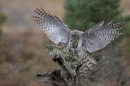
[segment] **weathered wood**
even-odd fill
[[[87,55],[86,54],[85,57],[81,59],[78,55],[75,49],[71,48],[72,49],[62,48],[61,48],[55,45],[47,45],[44,47],[46,47],[45,51],[50,54],[53,58],[52,59],[53,61],[58,63],[60,67],[60,69],[59,70],[55,70],[51,72],[44,74],[37,74],[37,80],[40,82],[46,83],[50,83],[54,86],[77,86],[81,85],[81,78],[82,78],[80,70],[81,68],[83,72],[81,73],[87,72],[87,70],[90,69],[87,63],[86,61],[88,61],[93,65],[89,60],[91,58]],[[86,67],[83,69],[84,65],[85,66],[88,66],[88,67]],[[86,55],[87,56],[89,57],[87,59]],[[86,70],[86,68],[88,69]]]

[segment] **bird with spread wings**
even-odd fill
[[[74,48],[78,51],[83,50],[90,52],[93,52],[99,50],[103,48],[107,45],[117,37],[120,35],[122,34],[116,30],[118,30],[122,28],[125,24],[121,23],[121,22],[113,24],[110,22],[106,24],[104,24],[104,21],[101,22],[96,25],[90,29],[84,32],[83,31],[75,30],[71,30],[57,17],[52,15],[48,12],[49,13],[45,12],[42,8],[41,10],[37,9],[35,11],[37,15],[38,16],[34,16],[34,21],[38,22],[37,23],[45,33],[47,36],[52,42],[56,44],[63,43],[65,44],[67,48]]]
[[[45,11],[41,8],[42,9],[37,9],[37,7],[35,11],[37,15],[35,16],[34,17],[34,21],[36,21],[36,22],[45,33],[47,36],[53,43],[58,44],[63,44],[68,48],[75,48],[79,55],[80,56],[84,54],[83,52],[86,51],[90,52],[90,53],[101,49],[103,48],[110,43],[117,37],[122,34],[123,33],[121,33],[117,31],[125,26],[126,25],[120,22],[118,23],[114,23],[114,24],[111,22],[104,24],[104,21],[100,22],[90,29],[84,32],[83,31],[75,30],[70,30],[58,17],[54,16],[50,13]],[[92,63],[96,63],[97,62],[93,60]]]

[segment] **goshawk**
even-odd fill
[[[57,17],[52,15],[51,13],[47,12],[45,12],[42,8],[40,9],[36,9],[35,11],[37,15],[35,16],[34,17],[34,21],[38,22],[37,23],[45,33],[50,40],[54,43],[56,44],[60,44],[64,43],[67,48],[75,48],[79,54],[80,55],[83,51],[87,51],[91,53],[92,52],[99,50],[103,48],[107,45],[117,37],[122,34],[116,30],[118,30],[122,28],[125,24],[121,23],[121,22],[113,24],[112,22],[111,22],[104,24],[104,21],[100,22],[90,29],[84,32],[83,31],[75,30],[71,30]]]

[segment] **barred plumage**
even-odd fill
[[[86,73],[88,69],[93,69],[93,65],[98,63],[96,61],[95,59],[94,59],[89,55],[85,52],[83,52],[83,55],[77,60],[79,65],[80,65],[80,66],[79,70],[80,74]]]
[[[44,29],[44,31],[50,40],[56,44],[58,44],[60,42],[67,43],[69,40],[69,35],[70,33],[68,27],[63,24],[61,20],[54,16],[53,16],[48,12],[49,13],[45,12],[42,8],[41,10],[37,9],[35,11],[37,15],[38,16],[32,16],[34,17],[34,21],[36,21],[39,26],[40,26],[43,31]]]
[[[89,30],[85,31],[86,32],[76,30],[72,30],[72,31],[57,17],[50,14],[52,13],[46,12],[42,9],[36,9],[35,11],[37,15],[35,16],[34,17],[34,21],[38,22],[37,23],[45,33],[52,42],[59,45],[61,44],[65,44],[65,47],[69,48],[73,48],[77,51],[80,58],[77,60],[80,60],[81,64],[83,64],[80,69],[83,70],[87,70],[87,68],[92,69],[92,67],[91,63],[94,64],[96,64],[96,61],[92,58],[90,58],[90,56],[86,54],[84,54],[85,51],[92,52],[99,50],[103,48],[110,43],[117,37],[122,34],[123,33],[121,33],[117,31],[125,26],[126,25],[120,22],[114,24],[111,22],[104,24],[104,21],[101,22],[96,25]]]
[[[125,24],[121,23],[121,22],[113,24],[112,23],[112,22],[105,24],[104,23],[103,21],[101,22],[93,27],[93,28],[83,33],[83,42],[84,40],[83,45],[84,46],[86,51],[87,49],[89,52],[93,52],[99,50],[103,48],[108,44],[111,43],[112,40],[113,42],[114,38],[115,38],[122,34],[123,33],[118,32],[117,30],[122,28]]]

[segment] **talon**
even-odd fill
[[[77,39],[75,45],[76,46],[77,46],[79,41]]]
[[[66,47],[66,44],[62,42],[60,42],[58,43],[59,49],[62,49]]]

